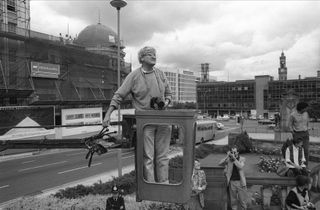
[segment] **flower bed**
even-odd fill
[[[257,163],[259,170],[259,172],[266,173],[276,173],[276,172],[278,168],[282,162],[282,159],[279,157],[264,156],[260,156],[260,159],[258,163]]]

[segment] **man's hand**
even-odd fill
[[[103,119],[102,125],[103,127],[107,127],[110,126],[110,115],[106,114],[104,120]]]

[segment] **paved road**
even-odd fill
[[[98,156],[94,156],[90,169],[88,166],[88,162],[85,157],[87,151],[83,149],[79,149],[77,150],[70,150],[53,154],[39,155],[23,158],[1,162],[0,163],[0,203],[1,203],[26,195],[37,194],[46,189],[51,188],[77,180],[82,179],[117,169],[118,164],[117,159],[117,153],[114,151]],[[130,152],[122,152],[122,167],[134,164],[134,155],[132,151]]]

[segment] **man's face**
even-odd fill
[[[200,162],[196,161],[194,163],[194,168],[199,170],[200,168]]]
[[[302,148],[303,142],[301,141],[295,145],[300,148],[301,146]]]
[[[119,195],[117,192],[113,192],[112,196],[113,196],[114,199],[118,198],[118,194]]]
[[[238,157],[238,153],[237,148],[232,148],[231,151],[231,153],[233,153],[235,157]]]
[[[151,65],[155,65],[156,63],[156,56],[155,52],[150,51],[148,52],[143,56],[141,60],[142,60],[142,63],[145,63]]]

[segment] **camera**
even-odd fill
[[[164,108],[165,104],[165,102],[159,97],[152,97],[150,101],[150,107],[157,110],[162,110]]]
[[[229,157],[231,161],[234,161],[235,159],[235,152],[231,151],[229,153]]]

